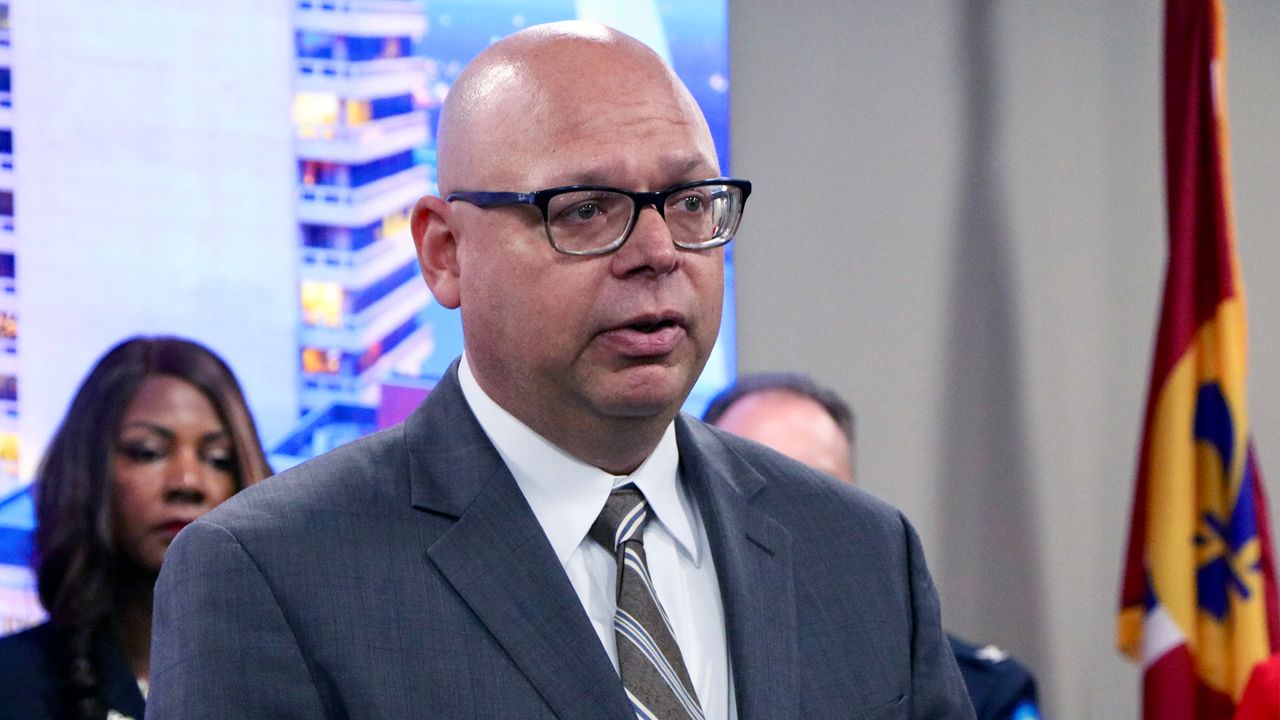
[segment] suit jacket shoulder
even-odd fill
[[[759,645],[770,648],[766,658],[746,644],[733,649],[735,684],[743,694],[743,675],[752,680],[756,661],[771,668],[758,679],[794,671],[800,675],[793,692],[801,707],[774,709],[756,716],[851,717],[969,718],[973,715],[956,664],[942,633],[937,598],[916,533],[899,510],[861,490],[827,476],[756,443],[733,436],[684,415],[676,422],[681,448],[682,475],[696,497],[707,526],[724,598],[731,645],[763,632],[777,634]],[[752,601],[748,593],[763,595],[768,601]]]
[[[894,533],[898,532],[905,520],[897,508],[858,487],[840,481],[756,442],[731,434],[687,416],[681,416],[681,423],[693,446],[708,456],[709,466],[727,470],[740,462],[751,468],[759,478],[738,478],[744,491],[767,491],[765,497],[769,503],[781,505],[791,502],[803,504],[814,501],[838,503],[847,521],[850,514],[859,521],[870,522]]]
[[[452,371],[404,423],[345,446],[246,489],[186,528],[169,548],[157,587],[149,711],[154,719],[224,717],[318,718],[502,717],[620,719],[632,713],[613,668],[545,535],[510,474],[466,405]]]
[[[265,526],[277,532],[295,522],[304,524],[329,512],[344,512],[353,507],[389,505],[403,499],[407,502],[407,455],[402,424],[362,438],[275,475],[240,492],[202,517],[200,521],[238,530]]]

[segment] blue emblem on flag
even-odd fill
[[[1200,607],[1219,621],[1228,616],[1230,594],[1235,593],[1240,599],[1249,599],[1249,587],[1242,578],[1243,573],[1259,570],[1256,562],[1242,567],[1244,560],[1241,555],[1246,545],[1257,537],[1257,522],[1254,505],[1253,473],[1246,462],[1243,480],[1229,511],[1225,514],[1209,509],[1204,512],[1202,525],[1194,540],[1196,546],[1207,550],[1210,558],[1197,569],[1197,593]],[[1229,407],[1218,383],[1203,383],[1198,393],[1194,422],[1195,439],[1210,445],[1219,459],[1222,472],[1219,490],[1229,499],[1235,444],[1235,428]]]

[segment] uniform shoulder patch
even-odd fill
[[[993,664],[1003,662],[1009,658],[1009,654],[1005,651],[995,645],[987,645],[978,649],[975,653],[975,657],[989,662]]]

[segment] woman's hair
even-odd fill
[[[271,474],[252,418],[234,374],[216,354],[195,342],[173,337],[134,337],[118,344],[102,357],[83,381],[45,453],[34,484],[37,525],[34,535],[34,562],[40,599],[58,633],[67,641],[68,705],[73,717],[103,717],[106,711],[99,697],[99,680],[91,655],[95,639],[107,626],[114,608],[120,572],[125,563],[115,541],[112,506],[114,483],[112,459],[123,415],[145,379],[158,376],[178,378],[196,386],[211,403],[231,439],[234,479],[238,490]]]

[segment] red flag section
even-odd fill
[[[1231,718],[1253,667],[1280,648],[1274,564],[1261,475],[1253,453],[1246,401],[1247,339],[1243,289],[1236,254],[1231,202],[1226,106],[1224,21],[1221,0],[1167,0],[1165,31],[1165,130],[1169,239],[1169,258],[1138,465],[1118,625],[1119,648],[1144,665],[1143,715],[1146,720],[1202,720]]]

